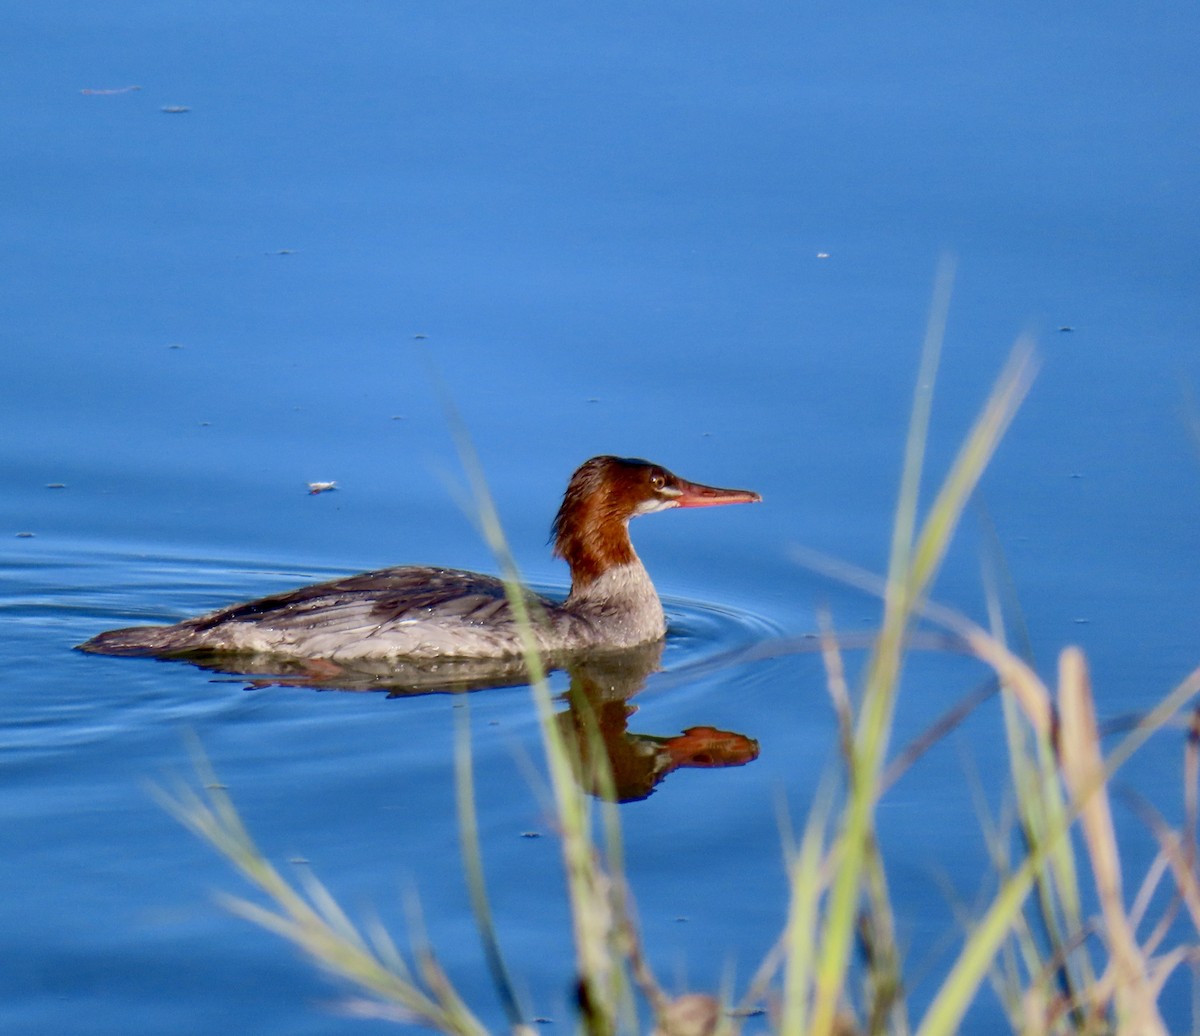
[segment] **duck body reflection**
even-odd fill
[[[682,768],[719,768],[744,765],[759,757],[759,741],[740,733],[720,730],[707,724],[695,724],[672,736],[630,731],[630,720],[639,710],[630,701],[660,669],[665,644],[664,640],[617,651],[577,653],[563,658],[543,657],[546,671],[564,670],[571,684],[560,699],[567,705],[555,718],[569,745],[577,781],[589,794],[626,803],[647,798],[669,773]],[[273,656],[211,652],[194,654],[186,660],[199,667],[246,680],[248,688],[297,687],[329,691],[380,692],[391,698],[523,686],[531,677],[524,660],[410,660],[402,664],[359,659],[354,665],[325,663],[320,660],[282,660]]]

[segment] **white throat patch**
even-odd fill
[[[633,513],[635,516],[657,512],[679,506],[676,498],[682,495],[679,490],[665,488],[658,491],[660,495],[655,498],[645,500],[638,504]]]

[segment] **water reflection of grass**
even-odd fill
[[[922,521],[916,505],[949,284],[942,278],[919,373],[887,580],[882,585],[884,616],[859,693],[846,686],[837,636],[826,629],[824,647],[829,688],[839,720],[845,774],[828,782],[811,806],[799,844],[790,851],[791,902],[779,940],[735,1008],[707,994],[670,998],[661,991],[645,958],[621,862],[620,827],[615,807],[586,795],[532,649],[528,657],[553,791],[574,923],[580,1026],[591,1035],[642,1031],[634,1001],[638,990],[661,1034],[733,1033],[746,1013],[766,1009],[775,1030],[789,1034],[910,1033],[928,1036],[958,1032],[967,1011],[990,980],[1015,1033],[1167,1033],[1158,996],[1173,970],[1200,958],[1200,876],[1195,849],[1200,773],[1200,709],[1184,751],[1186,819],[1182,830],[1171,829],[1148,802],[1137,806],[1161,848],[1130,906],[1110,810],[1110,783],[1116,770],[1200,690],[1200,669],[1167,695],[1106,757],[1102,750],[1085,657],[1074,647],[1063,650],[1053,691],[1007,643],[994,594],[988,630],[929,602],[928,594],[958,521],[1032,378],[1032,351],[1019,344]],[[986,830],[998,889],[980,913],[964,919],[963,944],[928,1005],[909,1005],[884,856],[875,835],[875,809],[896,775],[887,763],[902,670],[913,626],[920,619],[951,632],[993,671],[1001,689],[1016,831]],[[163,797],[181,821],[230,860],[269,899],[268,907],[230,898],[232,910],[292,941],[326,969],[353,984],[371,999],[372,1011],[455,1034],[487,1031],[455,990],[420,936],[407,959],[382,929],[355,926],[315,878],[289,883],[258,851],[224,792],[201,763],[204,789]],[[489,966],[513,1031],[531,1031],[512,988],[491,920],[476,827],[468,737],[463,734],[457,761],[462,849]],[[502,564],[515,611],[525,607],[516,572],[472,454],[463,443],[484,532]],[[1163,916],[1149,917],[1149,905],[1168,874],[1176,889]],[[602,809],[603,846],[592,838],[596,808]],[[1190,921],[1187,936],[1179,940],[1179,912]],[[1097,902],[1098,916],[1087,916],[1083,902]]]

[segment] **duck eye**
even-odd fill
[[[666,484],[665,476],[660,472],[655,472],[651,478],[651,486],[657,491],[662,490]]]

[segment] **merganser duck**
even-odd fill
[[[77,646],[82,651],[107,655],[182,658],[216,655],[268,656],[283,660],[316,660],[334,665],[356,662],[512,658],[520,656],[523,642],[500,579],[470,572],[443,568],[406,566],[383,569],[305,587],[232,606],[168,626],[140,626],[104,632]],[[646,460],[601,456],[586,461],[572,476],[552,527],[553,551],[571,567],[571,590],[561,603],[528,592],[537,649],[553,657],[596,649],[623,649],[658,641],[665,635],[665,620],[659,597],[629,538],[628,521],[632,517],[664,510],[761,501],[758,493],[691,483]]]

